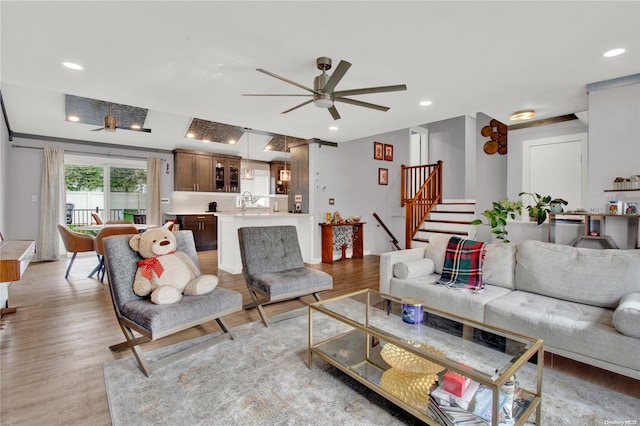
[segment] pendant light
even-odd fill
[[[242,174],[242,179],[247,180],[254,180],[255,175],[254,170],[249,167],[250,166],[249,162],[250,162],[249,150],[250,136],[249,138],[250,133],[249,129],[246,129],[247,141],[247,157],[245,167]]]
[[[280,171],[280,180],[284,182],[289,182],[291,179],[291,171],[287,169],[287,145],[286,134],[285,136],[285,164],[284,169]]]

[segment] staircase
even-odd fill
[[[475,238],[475,227],[470,224],[475,216],[475,202],[466,200],[455,200],[443,201],[442,194],[442,160],[435,164],[415,166],[401,166],[401,206],[405,207],[405,247],[410,248],[427,244],[430,236],[436,233],[460,236],[464,238]]]
[[[468,200],[446,200],[441,203],[435,205],[434,208],[419,228],[416,234],[412,239],[412,247],[420,247],[426,245],[433,234],[445,234],[462,238],[469,238],[473,239],[475,236],[475,227],[470,224],[475,218],[475,202]]]

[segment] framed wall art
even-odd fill
[[[381,185],[388,185],[388,169],[386,168],[379,168],[378,171],[378,184]]]
[[[384,156],[383,152],[383,144],[379,142],[374,142],[374,159],[379,160],[383,160]]]
[[[393,161],[393,145],[388,144],[384,144],[384,160],[389,161]]]

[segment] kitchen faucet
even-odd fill
[[[253,198],[252,194],[248,191],[244,191],[241,197],[241,202],[242,206],[241,211],[244,212],[246,211],[247,205],[247,198],[245,194],[249,194],[248,195],[249,202],[253,203]]]

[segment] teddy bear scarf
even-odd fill
[[[164,271],[164,269],[161,263],[158,258],[165,255],[173,254],[176,252],[174,251],[161,255],[152,258],[142,259],[138,261],[138,267],[142,269],[141,273],[143,277],[148,279],[152,279],[153,273],[154,271],[157,277],[160,277]]]

